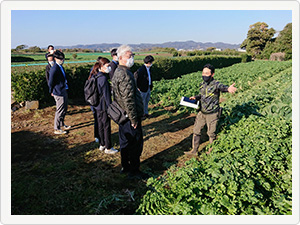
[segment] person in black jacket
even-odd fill
[[[54,52],[54,46],[53,45],[49,45],[47,49],[48,52],[45,54],[45,57],[48,61],[48,57],[46,57],[50,54],[53,54]]]
[[[48,64],[46,67],[46,79],[48,85],[49,82],[49,75],[50,69],[54,64],[55,63],[54,58],[52,54],[48,54],[47,56]]]
[[[49,75],[49,80],[48,84],[49,88],[49,91],[54,98],[56,102],[56,110],[54,122],[54,133],[57,134],[65,134],[67,129],[68,130],[72,127],[70,126],[65,125],[64,120],[67,111],[68,99],[68,93],[67,95],[68,86],[65,72],[63,66],[65,56],[64,55],[61,51],[57,50],[53,53],[55,61],[54,65],[50,68]]]
[[[147,118],[149,117],[148,108],[148,104],[150,99],[151,93],[153,86],[151,75],[151,67],[154,60],[153,56],[149,55],[144,58],[144,65],[139,68],[134,74],[135,79],[137,84],[138,89],[140,92],[143,100],[144,110],[144,114],[143,118]]]
[[[98,130],[100,146],[98,150],[103,151],[107,154],[114,154],[119,151],[112,147],[111,140],[111,122],[108,116],[107,111],[108,106],[111,104],[111,92],[109,83],[105,74],[109,73],[111,69],[109,65],[109,60],[106,58],[101,58],[94,66],[89,78],[89,80],[92,76],[96,78],[97,83],[97,87],[99,94],[100,99],[98,105],[94,106],[91,106],[96,118],[98,126]]]
[[[117,49],[115,48],[111,50],[112,61],[110,63],[111,71],[109,73],[110,80],[112,80],[112,78],[117,67],[119,65],[117,53]]]
[[[128,173],[128,179],[146,179],[148,175],[140,171],[140,159],[143,149],[143,134],[141,122],[141,119],[144,113],[143,110],[143,102],[140,93],[137,89],[136,83],[133,75],[129,69],[134,63],[134,55],[131,48],[127,45],[123,45],[118,48],[117,52],[119,59],[119,65],[116,70],[112,79],[112,84],[114,99],[125,112],[128,116],[129,120],[119,125],[119,138],[121,157],[121,162],[122,166],[121,173]]]

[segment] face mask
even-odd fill
[[[129,68],[133,66],[134,64],[134,58],[132,57],[128,59],[126,63],[126,66]]]
[[[54,61],[49,61],[49,63],[51,66],[52,67],[54,65]]]
[[[104,72],[107,73],[109,73],[111,71],[111,67],[109,65]]]
[[[207,83],[211,80],[211,76],[202,76],[203,80]]]
[[[63,65],[64,64],[64,60],[59,60],[56,62],[60,65]]]

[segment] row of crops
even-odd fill
[[[147,183],[148,191],[144,196],[136,214],[159,215],[273,215],[292,215],[292,66],[291,62],[275,62],[257,61],[245,64],[237,64],[227,68],[216,70],[215,78],[225,84],[237,83],[238,91],[235,95],[225,94],[221,96],[226,100],[220,104],[224,109],[220,122],[218,138],[213,144],[206,146],[214,149],[209,156],[202,152],[201,160],[193,159],[186,162],[186,166],[182,168],[172,167],[168,170],[167,174],[156,179],[150,178]],[[177,104],[181,96],[192,96],[198,93],[199,82],[201,82],[201,73],[193,73],[174,80],[156,82],[152,97],[153,103],[164,105],[171,105],[180,110],[184,110]]]

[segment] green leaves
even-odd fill
[[[217,139],[209,146],[214,149],[209,156],[203,156],[201,162],[194,159],[186,162],[186,166],[176,170],[168,171],[167,176],[163,176],[154,182],[148,182],[149,191],[145,195],[137,212],[138,214],[191,215],[290,215],[292,211],[292,123],[290,118],[279,112],[287,110],[286,106],[291,106],[291,98],[287,97],[291,94],[291,62],[278,63],[268,62],[254,62],[247,64],[243,64],[243,68],[237,65],[219,70],[225,76],[220,79],[229,79],[244,70],[248,70],[249,77],[240,76],[241,85],[247,86],[247,90],[242,90],[234,96],[226,96],[227,100],[223,103],[224,112],[221,118],[220,132]],[[194,87],[198,79],[197,74],[191,74],[175,80],[168,81],[157,87],[173,91],[176,85],[187,92]],[[147,204],[155,206],[150,212],[145,209]],[[244,80],[251,81],[251,87],[243,84]],[[257,72],[261,77],[257,83]],[[273,113],[269,110],[273,106]],[[231,71],[227,75],[226,71]],[[262,76],[266,72],[266,77]]]

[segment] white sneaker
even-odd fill
[[[64,130],[68,130],[72,127],[70,126],[65,125],[63,126]]]
[[[101,146],[100,144],[99,150],[102,151],[106,149],[105,146]]]
[[[118,150],[117,150],[113,148],[109,149],[105,149],[104,153],[105,152],[107,154],[114,154],[118,153]]]
[[[97,138],[95,138],[95,142],[98,143],[99,143],[99,139]]]
[[[66,134],[67,132],[60,129],[59,130],[55,130],[54,133],[55,134]]]

